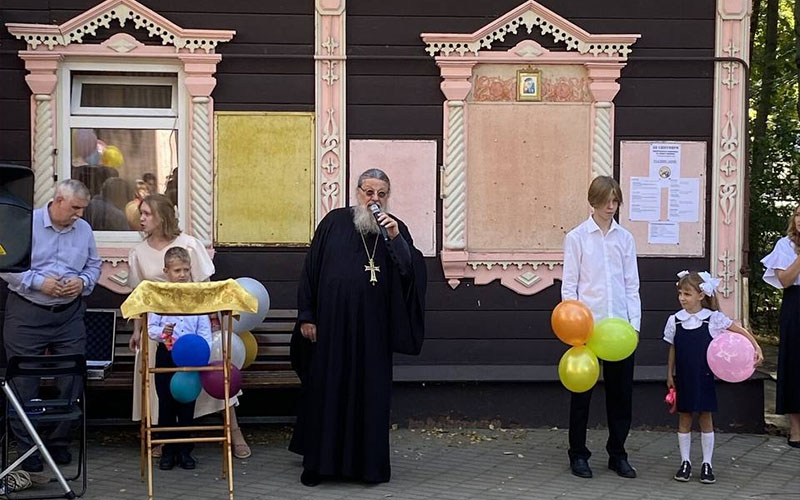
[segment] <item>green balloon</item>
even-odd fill
[[[620,361],[629,357],[636,349],[638,342],[638,335],[636,331],[630,323],[620,318],[606,318],[596,323],[592,334],[586,344],[596,355],[600,359],[608,361]]]

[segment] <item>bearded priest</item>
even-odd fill
[[[313,487],[327,479],[346,479],[374,483],[388,482],[390,478],[390,460],[389,439],[393,352],[416,355],[420,352],[424,336],[424,311],[426,284],[426,268],[420,251],[415,248],[406,224],[389,214],[390,184],[388,176],[380,169],[370,169],[360,175],[356,193],[357,205],[333,210],[320,222],[305,260],[298,291],[298,318],[291,344],[292,366],[301,380],[301,399],[290,450],[303,456],[302,484]]]

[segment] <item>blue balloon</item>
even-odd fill
[[[181,403],[189,403],[195,400],[199,395],[202,388],[201,378],[199,372],[178,372],[173,374],[170,384],[170,391],[174,399]]]
[[[201,335],[194,334],[180,336],[174,344],[171,352],[173,361],[176,366],[207,366],[210,356],[210,348],[207,342]]]

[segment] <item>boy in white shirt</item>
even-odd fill
[[[185,334],[200,334],[211,346],[212,339],[210,318],[207,314],[199,315],[164,316],[149,312],[147,329],[150,337],[159,343],[155,363],[155,367],[175,367],[171,354],[172,346],[176,340]],[[159,373],[154,376],[159,405],[159,427],[191,426],[194,419],[195,402],[183,403],[176,401],[172,395],[170,385],[173,373]],[[166,251],[164,259],[164,271],[169,281],[182,283],[189,282],[191,275],[191,259],[187,250],[181,247],[173,247]],[[171,470],[177,462],[183,469],[194,469],[196,464],[190,453],[193,448],[192,443],[164,444],[159,464],[160,470]],[[186,437],[185,433],[174,433],[163,436],[173,438]]]
[[[632,235],[618,224],[613,218],[623,200],[620,186],[612,177],[600,176],[592,181],[588,193],[588,201],[592,208],[592,216],[568,233],[565,239],[562,287],[562,300],[580,300],[590,308],[596,322],[609,317],[620,318],[630,322],[637,332],[640,330],[641,310],[635,243]],[[636,471],[628,462],[624,446],[631,425],[634,354],[619,362],[603,362],[604,383],[609,436],[606,447],[609,457],[608,467],[622,477],[636,478]],[[569,454],[572,473],[578,477],[589,478],[593,475],[588,463],[591,453],[586,446],[586,431],[592,391],[571,394],[569,437]]]

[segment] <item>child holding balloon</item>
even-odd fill
[[[206,359],[192,364],[203,365],[208,363],[212,338],[210,320],[208,314],[198,315],[164,316],[149,312],[147,330],[150,337],[159,343],[156,353],[155,367],[176,367],[171,351],[180,338],[189,334],[195,334],[204,340],[207,346],[201,343],[198,356]],[[158,373],[154,375],[159,404],[159,427],[191,426],[194,418],[195,400],[200,391],[199,378],[196,373],[191,373],[184,384],[173,384],[173,376],[188,375],[183,373]],[[170,282],[184,283],[189,281],[191,274],[191,259],[187,250],[181,247],[172,247],[166,253],[164,259],[164,272]],[[192,443],[167,444],[163,447],[159,465],[160,470],[171,470],[177,462],[182,469],[194,469],[196,465],[190,453],[192,449]],[[170,437],[183,437],[175,433]],[[175,347],[176,354],[179,347]],[[195,384],[188,384],[195,380]],[[197,387],[186,387],[192,385]]]
[[[760,347],[751,334],[719,311],[718,299],[715,294],[720,280],[711,276],[708,272],[694,272],[682,271],[677,282],[678,299],[683,309],[667,318],[663,339],[670,344],[668,363],[667,386],[675,389],[679,416],[678,437],[682,463],[674,476],[675,480],[685,482],[690,480],[692,472],[690,454],[693,414],[697,412],[700,426],[703,457],[700,478],[700,483],[711,484],[716,481],[711,464],[714,445],[714,434],[712,412],[717,411],[717,402],[714,377],[707,361],[707,351],[712,339],[727,330],[743,335],[751,342],[755,350],[754,365],[758,364],[764,359]]]

